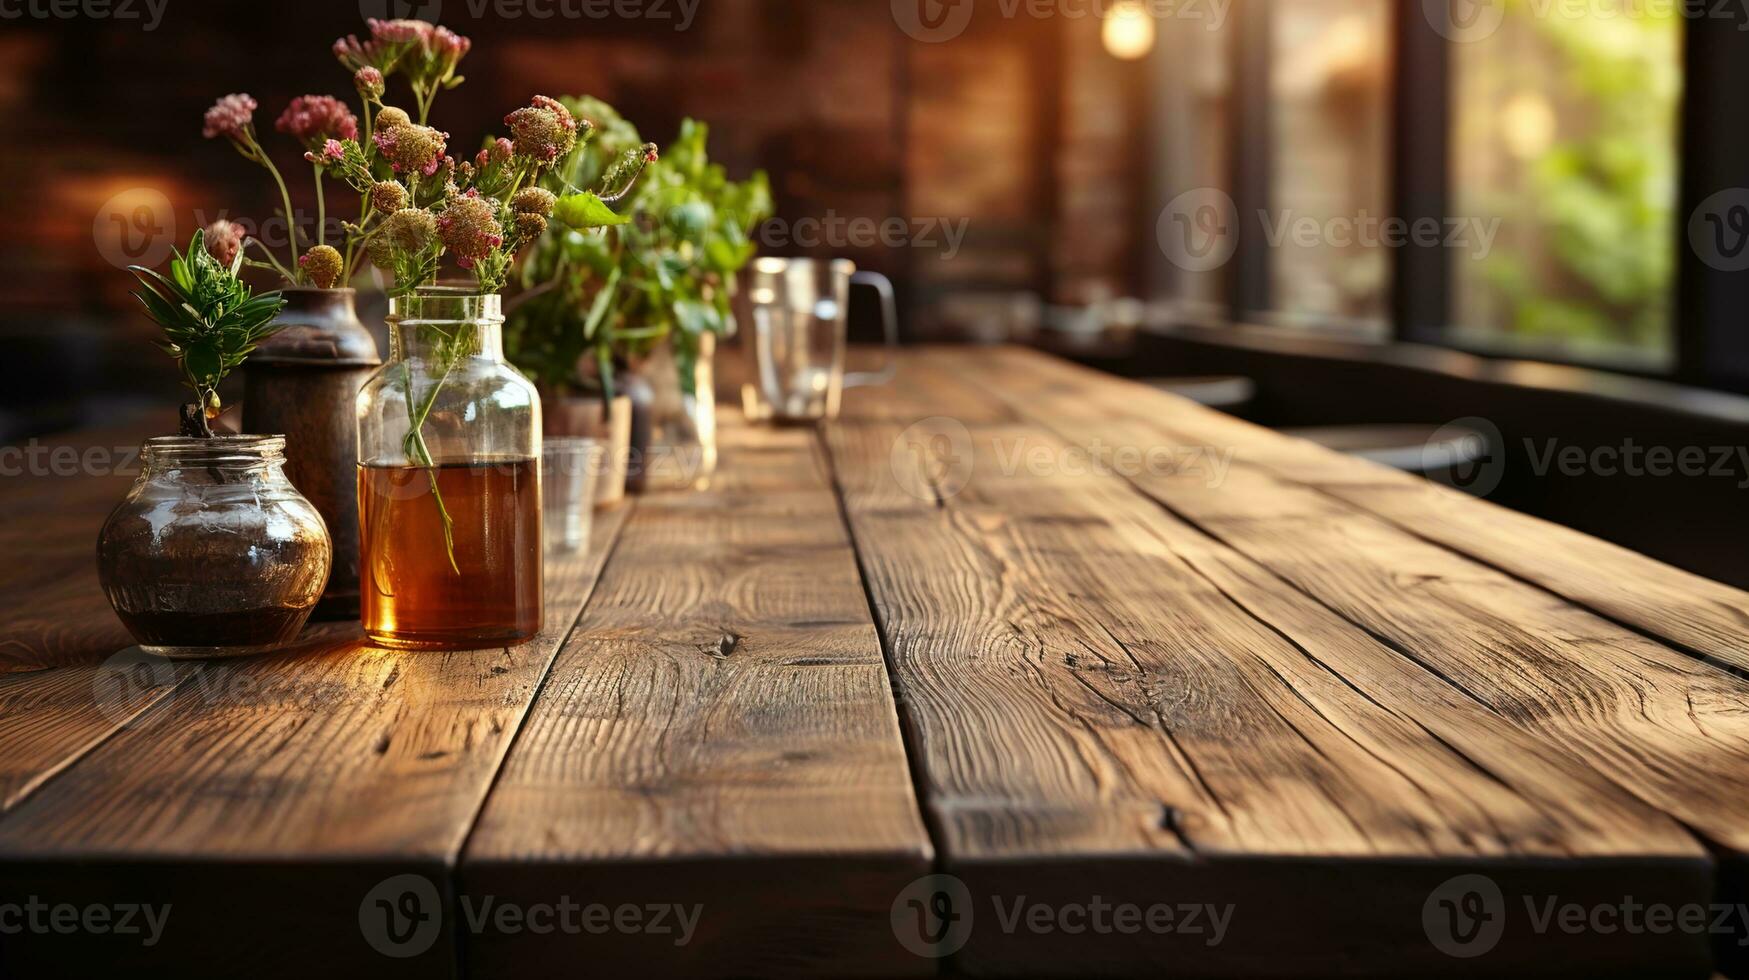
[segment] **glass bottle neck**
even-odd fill
[[[281,478],[284,461],[285,438],[281,436],[241,435],[202,439],[182,437],[160,437],[149,439],[142,448],[142,478],[148,480],[171,478],[187,483],[239,483]]]
[[[390,322],[391,360],[448,360],[456,358],[480,358],[503,360],[501,323],[493,321],[421,321]]]
[[[502,361],[502,317],[500,296],[482,295],[463,288],[433,286],[419,288],[408,294],[391,298],[388,320],[390,331],[392,359],[452,362],[462,358],[484,358]]]

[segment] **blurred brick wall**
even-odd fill
[[[954,297],[1034,292],[1058,301],[1130,288],[1138,229],[1132,181],[1141,149],[1114,64],[1099,51],[1097,22],[1004,17],[985,4],[964,35],[937,44],[914,40],[897,27],[890,4],[876,0],[703,0],[687,31],[672,21],[474,16],[482,0],[445,0],[442,21],[476,41],[463,67],[468,83],[441,98],[433,119],[463,149],[497,128],[503,114],[537,92],[594,94],[618,105],[652,140],[666,141],[687,114],[712,124],[712,154],[738,176],[763,166],[772,175],[780,221],[765,232],[768,253],[836,253],[893,276],[908,304],[908,335],[920,338],[958,329],[948,310]],[[363,29],[360,9],[386,8],[390,0],[322,3],[173,0],[154,30],[110,19],[0,22],[0,115],[12,138],[0,162],[0,322],[10,336],[87,332],[82,349],[121,350],[125,375],[135,373],[151,328],[131,308],[123,265],[185,241],[200,218],[270,215],[278,199],[265,175],[219,143],[200,139],[200,116],[217,94],[247,90],[261,101],[257,125],[294,186],[294,208],[314,213],[306,168],[271,123],[290,98],[310,91],[349,95],[348,78],[327,52],[333,38]],[[871,228],[896,218],[908,223],[907,245],[895,248],[846,234],[852,220]],[[964,227],[964,241],[950,258],[943,223]],[[825,240],[810,248],[795,243],[811,218]]]

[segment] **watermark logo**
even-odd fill
[[[367,19],[394,20],[398,19],[411,20],[422,20],[434,24],[440,21],[443,9],[443,0],[360,0],[359,7],[361,16]]]
[[[138,936],[142,947],[155,947],[161,940],[173,906],[168,903],[157,905],[146,903],[87,904],[49,903],[31,894],[24,901],[0,903],[0,935],[95,935]]]
[[[1238,246],[1239,217],[1236,205],[1230,196],[1216,188],[1204,187],[1184,192],[1173,199],[1160,214],[1156,226],[1157,241],[1164,254],[1176,266],[1189,272],[1206,272],[1223,267],[1233,256]]]
[[[161,23],[169,0],[0,0],[0,21],[11,21],[24,19],[45,20],[68,20],[83,19],[122,22],[139,22],[143,32],[154,31]]]
[[[1145,934],[1195,937],[1211,948],[1225,940],[1236,906],[1188,902],[1156,902],[1145,904],[1113,900],[1097,894],[1056,902],[1034,900],[1025,895],[988,895],[992,916],[988,920],[974,914],[974,900],[966,884],[954,875],[930,874],[913,881],[898,894],[889,912],[895,936],[907,950],[920,957],[941,958],[961,950],[971,938],[975,921],[991,924],[1004,935],[1129,936]]]
[[[361,933],[368,944],[379,953],[392,958],[409,958],[423,954],[435,944],[442,927],[441,901],[436,886],[426,877],[416,874],[402,874],[385,879],[367,892],[359,906],[358,919]]]
[[[137,187],[125,190],[109,198],[99,209],[93,221],[93,240],[100,255],[112,266],[124,268],[130,265],[157,267],[169,258],[177,236],[176,220],[168,197],[156,188]]]
[[[1497,882],[1482,874],[1467,874],[1450,878],[1431,891],[1423,905],[1423,928],[1428,939],[1441,953],[1465,960],[1482,956],[1494,950],[1509,927],[1517,934],[1544,936],[1556,934],[1579,936],[1705,935],[1731,942],[1741,948],[1749,945],[1749,905],[1695,902],[1680,904],[1642,900],[1629,893],[1612,900],[1584,902],[1565,899],[1557,894],[1523,894],[1508,902]]]
[[[901,891],[891,907],[890,918],[895,937],[908,951],[920,957],[939,958],[951,955],[961,949],[970,937],[973,923],[973,904],[969,890],[962,880],[952,875],[934,874],[918,878]]]
[[[1477,417],[1465,417],[1443,425],[1432,434],[1421,449],[1422,472],[1435,481],[1476,496],[1485,497],[1497,489],[1503,478],[1506,464],[1503,438],[1499,429],[1490,420]]]
[[[973,13],[973,0],[890,0],[894,20],[903,31],[914,39],[928,43],[941,43],[958,37],[967,29]]]
[[[133,646],[114,654],[101,663],[94,672],[92,686],[94,703],[100,715],[111,724],[124,729],[138,727],[149,706],[176,686],[179,680],[179,671],[173,662]]]
[[[1702,202],[1692,214],[1687,229],[1690,246],[1703,263],[1718,271],[1733,272],[1749,269],[1749,188],[1730,188],[1715,193]]]
[[[1421,0],[1421,7],[1428,22],[1438,34],[1453,42],[1470,43],[1484,40],[1496,33],[1502,25],[1506,15],[1505,0]]]
[[[958,494],[969,481],[973,471],[975,454],[971,434],[965,425],[956,419],[938,416],[916,422],[903,431],[893,442],[889,458],[891,472],[901,488],[918,499],[940,503]]]
[[[1472,958],[1486,954],[1499,943],[1505,928],[1505,900],[1497,884],[1485,875],[1467,874],[1451,878],[1432,891],[1424,903],[1422,915],[1424,930],[1431,943],[1444,954],[1455,958]]]

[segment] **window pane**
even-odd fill
[[[1501,26],[1486,38],[1453,44],[1453,212],[1497,227],[1491,249],[1454,252],[1454,340],[1496,347],[1506,344],[1575,359],[1630,359],[1651,365],[1670,359],[1677,187],[1676,147],[1681,80],[1681,25],[1675,5],[1616,0],[1566,5],[1510,0]]]
[[[1383,334],[1387,315],[1391,255],[1380,242],[1390,207],[1388,179],[1389,102],[1387,96],[1392,0],[1296,0],[1272,4],[1270,83],[1272,120],[1271,183],[1263,227],[1246,227],[1246,235],[1261,233],[1269,244],[1271,304],[1277,321],[1312,326],[1343,326]]]
[[[1159,207],[1184,209],[1200,203],[1214,192],[1230,196],[1231,156],[1230,104],[1232,89],[1232,19],[1168,17],[1160,19],[1152,88],[1153,129],[1157,135],[1154,195]],[[1224,262],[1186,261],[1184,255],[1162,243],[1156,266],[1156,295],[1167,296],[1175,313],[1187,319],[1223,319],[1228,314]],[[1179,230],[1170,226],[1160,234],[1179,234]]]

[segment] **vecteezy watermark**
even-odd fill
[[[1518,444],[1529,473],[1540,479],[1550,476],[1646,479],[1697,478],[1730,480],[1736,489],[1749,490],[1749,444],[1681,445],[1643,444],[1625,436],[1619,444],[1587,445],[1564,444],[1556,437],[1540,439],[1524,438]],[[1422,448],[1422,471],[1435,481],[1484,497],[1498,487],[1506,471],[1508,452],[1499,428],[1486,418],[1466,417],[1439,427]]]
[[[580,901],[562,894],[550,902],[524,903],[506,901],[496,896],[459,896],[460,925],[473,935],[497,934],[504,935],[603,935],[611,933],[665,937],[676,947],[687,946],[695,935],[705,909],[701,903],[621,903]],[[362,936],[371,947],[389,958],[408,958],[427,952],[442,932],[444,912],[437,887],[423,875],[405,874],[388,878],[371,888],[360,902],[358,918]]]
[[[169,0],[0,0],[0,22],[26,19],[43,20],[64,20],[85,19],[121,22],[138,22],[142,31],[150,32],[156,29],[162,21]]]
[[[1530,439],[1523,441],[1532,471],[1539,477],[1554,473],[1571,477],[1590,475],[1606,477],[1652,478],[1687,477],[1727,478],[1733,480],[1737,489],[1749,489],[1749,446],[1736,445],[1690,446],[1642,445],[1627,437],[1621,444],[1586,447],[1561,444],[1552,438],[1539,443]]]
[[[988,458],[1002,478],[1112,476],[1130,479],[1149,477],[1192,477],[1211,488],[1223,485],[1236,452],[1233,448],[1176,444],[1108,444],[1098,438],[1084,446],[1016,436],[990,440]],[[963,423],[948,417],[933,417],[916,422],[899,434],[890,448],[889,467],[899,487],[916,498],[941,504],[964,489],[978,467],[978,458],[971,434]]]
[[[1271,248],[1355,248],[1440,247],[1461,251],[1479,261],[1491,254],[1502,219],[1446,216],[1410,219],[1379,215],[1362,210],[1350,215],[1316,217],[1289,209],[1278,212],[1260,208],[1253,216],[1262,243]],[[1185,271],[1206,272],[1222,267],[1233,257],[1247,225],[1231,196],[1216,188],[1205,187],[1184,192],[1168,203],[1156,220],[1156,239],[1161,250],[1172,263]]]
[[[1046,443],[1032,443],[1024,437],[994,440],[993,453],[998,470],[1007,478],[1024,471],[1029,475],[1043,477],[1059,474],[1074,477],[1089,475],[1116,476],[1128,478],[1194,475],[1200,477],[1207,487],[1214,488],[1224,483],[1235,453],[1233,448],[1186,445],[1108,445],[1098,438],[1085,447]]]
[[[99,903],[79,904],[46,902],[34,894],[21,901],[0,902],[0,935],[34,934],[39,935],[98,935],[137,936],[142,947],[155,947],[161,939],[173,906],[169,903],[158,905],[147,903]]]
[[[1236,906],[1188,902],[1115,902],[1095,893],[1065,901],[1038,901],[1023,895],[988,895],[993,926],[1004,934],[1127,936],[1144,934],[1191,936],[1212,948],[1225,940]],[[896,940],[914,955],[939,959],[961,950],[972,937],[975,922],[986,921],[976,913],[977,904],[963,881],[953,875],[933,874],[914,880],[896,896],[889,913]]]
[[[360,11],[366,18],[389,19],[415,19],[437,23],[447,11],[452,18],[464,14],[473,19],[599,21],[611,19],[669,22],[675,31],[687,31],[693,25],[702,0],[447,0],[388,0],[360,0]]]
[[[1687,229],[1688,241],[1696,256],[1713,269],[1725,272],[1738,272],[1749,268],[1749,188],[1729,188],[1710,195],[1691,214]]]
[[[891,11],[896,24],[909,36],[923,42],[940,43],[959,37],[970,24],[976,3],[998,12],[1003,19],[1012,20],[1020,18],[1077,20],[1084,19],[1103,19],[1116,8],[1136,9],[1157,20],[1174,20],[1198,23],[1210,31],[1218,31],[1225,25],[1234,0],[890,0]]]
[[[139,471],[140,450],[139,446],[77,446],[69,444],[46,445],[34,437],[22,445],[0,446],[0,477],[56,477],[137,475]]]
[[[157,188],[133,187],[112,196],[99,208],[93,222],[93,240],[99,254],[117,269],[136,264],[154,269],[168,259],[173,248],[186,244],[179,236],[179,221],[169,198]],[[191,227],[204,228],[222,219],[239,225],[247,238],[275,252],[285,249],[294,233],[302,248],[320,241],[338,241],[345,235],[345,222],[339,217],[295,209],[289,219],[278,211],[265,218],[233,214],[223,209],[214,214],[196,208]],[[255,246],[246,253],[252,258],[263,258]]]
[[[1447,880],[1430,892],[1423,906],[1423,927],[1428,940],[1441,952],[1456,958],[1478,958],[1494,950],[1509,929],[1540,936],[1558,933],[1570,935],[1703,935],[1731,938],[1737,947],[1749,946],[1749,905],[1722,903],[1684,903],[1642,902],[1627,894],[1619,900],[1585,903],[1566,900],[1557,894],[1523,895],[1509,902],[1496,881],[1483,874],[1464,874]]]
[[[118,652],[99,664],[92,677],[93,703],[99,714],[116,726],[128,729],[148,728],[181,716],[175,705],[194,705],[198,711],[221,705],[269,704],[291,706],[318,714],[344,702],[348,696],[346,684],[335,680],[320,680],[258,669],[243,661],[209,663],[196,671],[134,646]]]
[[[1743,0],[1524,0],[1519,9],[1521,15],[1542,20],[1557,18],[1570,20],[1669,19],[1697,20],[1714,19],[1738,21],[1738,30],[1749,30],[1749,5]],[[1469,43],[1486,40],[1499,31],[1507,15],[1508,0],[1419,0],[1424,16],[1437,33],[1451,41]]]
[[[754,233],[755,239],[767,249],[781,250],[796,247],[804,249],[834,248],[912,248],[937,251],[940,259],[951,260],[958,254],[969,227],[970,219],[937,217],[847,217],[829,209],[824,216],[792,219],[774,218],[762,223]]]

